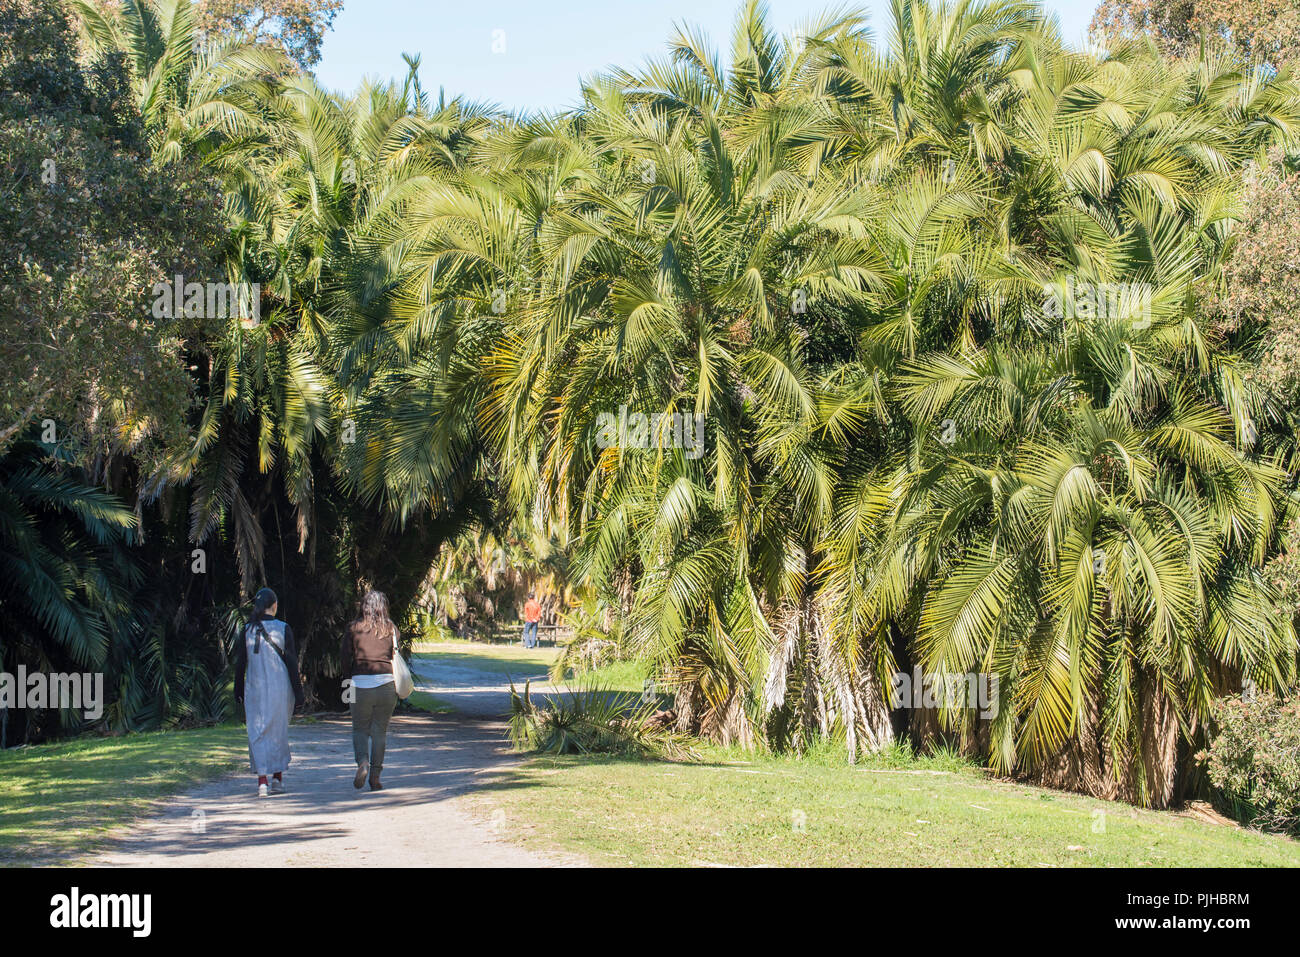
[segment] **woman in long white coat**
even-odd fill
[[[235,696],[245,707],[251,771],[258,776],[258,795],[283,792],[283,775],[291,761],[288,733],[292,712],[303,703],[303,692],[298,667],[296,647],[291,628],[276,617],[278,598],[270,588],[262,588],[254,598],[253,612],[243,631],[243,641],[236,647]]]

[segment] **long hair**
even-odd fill
[[[277,604],[278,599],[274,591],[268,587],[263,587],[254,596],[252,612],[245,628],[245,634],[248,627],[255,626],[258,632],[254,647],[254,653],[260,653],[260,644],[263,639],[270,640],[260,617],[273,605]]]
[[[390,618],[388,601],[384,593],[374,590],[368,590],[361,603],[361,615],[358,620],[367,623],[378,633],[392,634],[397,628]]]

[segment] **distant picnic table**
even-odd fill
[[[490,643],[522,643],[524,625],[522,621],[511,623],[496,623],[489,635],[488,639]],[[538,624],[538,646],[548,641],[553,646],[557,645],[560,640],[566,640],[572,636],[572,625],[558,624]]]

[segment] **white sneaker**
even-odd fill
[[[263,783],[258,785],[258,796],[261,798],[267,797],[269,792],[268,785]]]
[[[270,789],[272,794],[280,794],[284,792],[284,786],[282,780],[273,778],[270,783]]]

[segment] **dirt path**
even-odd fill
[[[506,746],[504,721],[483,715],[501,715],[509,706],[498,675],[441,674],[436,668],[422,666],[417,683],[446,702],[451,697],[461,713],[440,715],[406,714],[395,716],[390,731],[381,792],[354,791],[350,730],[345,716],[293,724],[290,735],[293,757],[284,794],[258,799],[253,777],[246,773],[222,779],[167,801],[161,813],[136,823],[107,851],[88,861],[101,866],[398,866],[537,867],[581,864],[573,858],[540,855],[511,845],[506,839],[513,824],[496,812],[495,820],[474,809],[474,790],[510,786],[511,768],[518,759]]]

